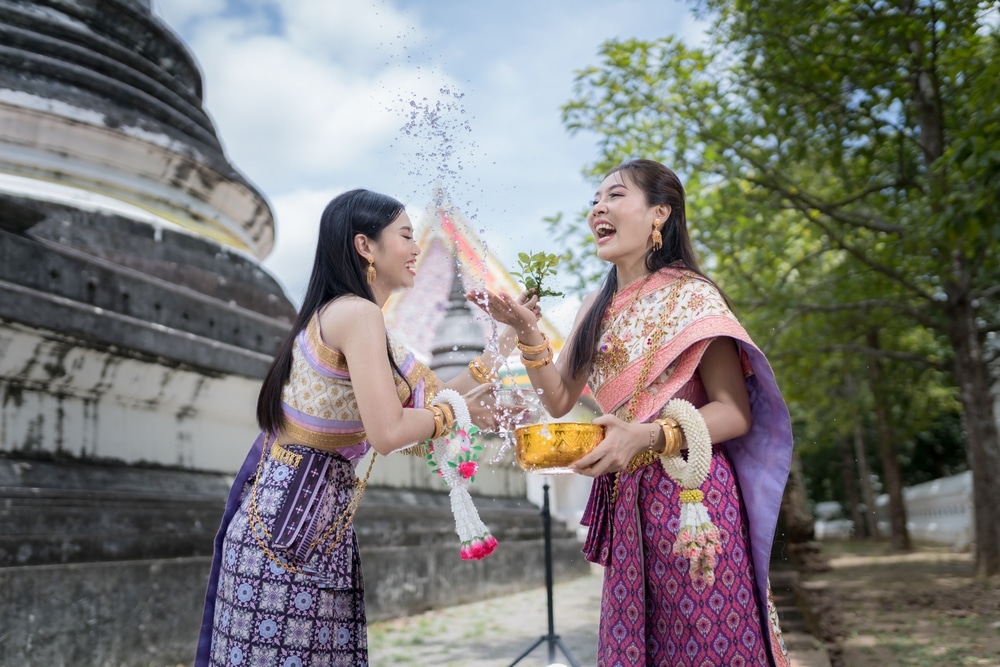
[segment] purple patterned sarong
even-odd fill
[[[705,495],[704,503],[719,530],[723,550],[715,570],[716,582],[710,586],[692,584],[686,560],[670,553],[679,529],[680,487],[655,463],[631,473],[621,473],[614,522],[614,539],[605,573],[599,641],[598,666],[669,665],[681,667],[726,666],[743,667],[768,665],[768,649],[756,594],[746,515],[740,503],[738,487],[731,462],[722,450],[716,448],[708,478],[701,488]]]
[[[197,665],[250,667],[363,666],[368,664],[363,580],[354,528],[348,520],[338,543],[332,546],[340,530],[327,530],[343,515],[354,494],[354,465],[339,455],[290,444],[284,449],[300,458],[295,466],[268,453],[265,457],[256,491],[251,473],[239,489],[240,504],[225,529],[224,537],[217,551],[218,566],[217,583],[212,593],[212,624],[209,637],[203,635]],[[256,510],[268,535],[277,534],[279,543],[265,537],[263,547],[251,527],[252,499],[256,499]],[[290,572],[279,560],[300,571]],[[323,538],[311,547],[315,537]]]

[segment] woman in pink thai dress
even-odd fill
[[[671,170],[652,160],[632,160],[612,170],[598,188],[587,220],[600,258],[612,265],[601,289],[585,297],[566,347],[556,361],[531,312],[506,294],[479,293],[469,296],[499,321],[514,326],[528,375],[547,411],[556,418],[569,412],[588,384],[604,413],[594,421],[606,427],[603,442],[572,466],[577,473],[596,478],[582,522],[590,527],[584,551],[588,559],[605,567],[598,652],[598,666],[786,666],[787,659],[769,592],[768,565],[781,497],[790,466],[792,441],[789,414],[764,356],[734,316],[721,292],[699,269],[687,231],[683,185]],[[703,572],[673,550],[680,531],[681,484],[658,461],[664,448],[675,443],[685,450],[688,442],[657,421],[669,400],[683,398],[698,409],[713,446],[704,448],[708,473],[699,495],[719,535],[720,549]]]

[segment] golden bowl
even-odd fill
[[[526,425],[515,429],[517,462],[524,471],[542,474],[560,474],[571,473],[570,465],[594,449],[604,439],[604,426],[588,423],[556,423]]]

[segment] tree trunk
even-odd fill
[[[781,512],[784,516],[784,523],[787,539],[791,545],[805,543],[814,539],[814,519],[808,503],[804,479],[798,454],[793,452],[791,469],[782,500]]]
[[[883,480],[889,501],[889,506],[892,549],[899,551],[907,551],[911,550],[899,463],[898,450],[884,403],[884,396],[881,391],[881,360],[875,356],[868,365],[879,439],[879,449],[883,472]],[[868,333],[868,345],[875,350],[880,349],[877,329],[870,329]]]
[[[841,460],[842,474],[848,511],[854,527],[853,538],[858,539],[865,537],[865,529],[860,504],[860,499],[858,489],[858,479],[852,447],[847,436],[837,436],[837,442]]]
[[[857,464],[862,494],[866,506],[865,517],[865,523],[867,531],[867,537],[871,539],[879,539],[879,533],[876,512],[875,497],[872,485],[871,473],[869,468],[861,421],[855,419],[853,432],[854,454]],[[847,378],[849,392],[853,395],[857,394],[854,375],[848,373]]]
[[[854,428],[854,443],[855,457],[858,463],[858,471],[861,484],[862,495],[866,506],[865,519],[867,535],[870,539],[878,539],[880,535],[877,521],[875,499],[864,440],[861,422],[856,422]]]
[[[949,295],[950,334],[955,353],[955,367],[963,408],[963,420],[968,442],[967,451],[973,482],[976,576],[989,577],[1000,573],[1000,465],[1000,439],[994,413],[990,373],[984,356],[981,337],[976,326],[976,314],[965,289],[958,289],[955,295]],[[955,258],[955,272],[961,276],[965,268],[962,258]]]

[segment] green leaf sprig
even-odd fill
[[[555,267],[559,262],[561,258],[555,254],[540,252],[528,254],[523,252],[518,254],[519,271],[514,271],[510,274],[519,279],[527,290],[534,290],[539,298],[546,296],[564,296],[563,292],[556,292],[543,286],[544,282],[547,277],[556,275]]]

